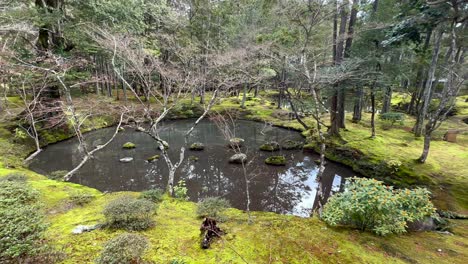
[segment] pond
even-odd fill
[[[247,176],[250,183],[251,211],[269,211],[283,214],[308,215],[314,203],[317,184],[315,180],[318,167],[314,162],[320,157],[313,153],[308,153],[301,150],[281,150],[274,152],[259,151],[259,146],[269,141],[283,142],[287,140],[304,141],[303,137],[296,131],[275,127],[252,121],[238,120],[234,130],[235,136],[245,139],[242,151],[248,155]],[[163,158],[150,162],[145,160],[160,152],[155,141],[148,135],[127,127],[105,148],[95,154],[95,158],[87,162],[70,181],[92,187],[104,192],[125,191],[139,191],[155,188],[163,188],[167,185],[168,169]],[[246,209],[246,183],[241,165],[227,162],[235,152],[227,146],[227,141],[214,123],[204,119],[195,129],[189,139],[189,143],[200,142],[206,146],[202,151],[186,151],[185,159],[176,174],[175,181],[184,180],[187,186],[189,199],[195,202],[202,198],[215,196],[224,197],[236,208]],[[82,159],[78,149],[79,144],[75,137],[49,146],[32,161],[30,168],[38,173],[47,174],[59,170],[72,170]],[[178,161],[180,148],[184,143],[184,135],[195,120],[164,121],[159,127],[160,136],[169,143],[168,153],[173,162]],[[344,182],[343,178],[354,176],[354,172],[348,168],[328,160],[323,179],[324,191],[327,195],[340,190]],[[112,135],[116,128],[105,128],[85,134],[86,142],[92,147],[105,143]],[[265,159],[273,155],[285,155],[287,162],[286,166],[273,166],[264,164]],[[137,146],[133,149],[121,148],[125,142],[132,142]],[[119,160],[130,156],[134,160],[125,164]]]

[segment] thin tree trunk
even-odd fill
[[[391,106],[392,90],[391,86],[387,86],[385,89],[384,97],[383,100],[382,113],[386,113],[390,111]]]
[[[421,136],[423,128],[424,119],[427,114],[428,108],[431,98],[430,98],[432,87],[433,81],[435,74],[436,69],[439,55],[441,41],[443,33],[443,29],[439,29],[439,31],[436,37],[434,47],[431,63],[429,68],[428,75],[425,86],[423,96],[423,104],[421,110],[418,114],[416,123],[414,128],[415,136],[417,137]]]
[[[359,85],[356,90],[356,94],[354,107],[353,112],[353,117],[352,121],[355,123],[361,121],[362,117],[362,113],[363,95],[363,87],[360,85]]]
[[[371,87],[371,123],[371,138],[375,138],[376,134],[375,129],[375,88],[376,82],[374,82],[374,83]]]

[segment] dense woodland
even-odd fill
[[[303,243],[307,237],[317,237],[314,243],[321,244],[323,240],[348,239],[342,230],[325,231],[336,233],[316,236],[326,226],[345,225],[383,235],[406,232],[410,223],[437,212],[437,223],[450,224],[441,218],[465,218],[468,211],[468,150],[468,100],[466,51],[468,46],[468,4],[461,0],[164,0],[0,0],[0,131],[1,175],[12,179],[0,181],[0,211],[5,221],[23,223],[8,213],[13,203],[8,195],[14,195],[26,207],[23,216],[37,207],[31,202],[39,199],[34,188],[47,197],[45,218],[58,232],[38,226],[13,242],[0,239],[0,262],[13,263],[85,263],[91,261],[102,263],[278,263],[382,263],[388,261],[416,263],[463,262],[468,256],[466,231],[457,234],[439,251],[431,244],[414,255],[396,250],[398,243],[410,248],[416,240],[434,240],[434,234],[421,237],[394,238],[392,246],[385,245],[371,233],[348,233],[360,242],[344,256],[323,253],[308,244],[297,253],[270,250],[280,246],[289,228],[295,235],[299,226],[314,225],[317,230],[305,230],[305,238],[288,238],[286,244]],[[174,229],[198,229],[199,219],[188,218],[184,212],[195,205],[179,201],[185,189],[174,181],[174,175],[187,158],[191,134],[202,119],[209,119],[221,129],[236,155],[244,155],[241,146],[228,127],[237,119],[247,119],[301,131],[306,140],[304,148],[318,153],[317,196],[310,220],[297,219],[270,228],[259,224],[284,217],[259,215],[249,209],[251,197],[249,164],[241,158],[242,176],[245,181],[247,221],[239,212],[228,212],[228,241],[212,221],[229,204],[216,198],[198,206],[199,216],[207,217],[201,226],[205,233],[204,247],[214,240],[228,242],[207,258],[201,250],[172,248],[156,257],[144,251],[150,246],[158,244],[152,233],[144,233],[146,239],[134,233],[124,234],[106,245],[98,259],[100,249],[81,249],[44,246],[50,240],[70,242],[73,238],[56,223],[77,214],[97,215],[95,204],[75,209],[54,209],[59,198],[47,196],[50,191],[26,166],[49,144],[71,137],[78,137],[80,162],[58,177],[61,191],[87,205],[92,199],[101,206],[109,197],[87,191],[76,197],[69,193],[67,182],[97,153],[106,147],[125,126],[134,128],[152,137],[169,172],[166,193],[153,191],[145,194],[162,205],[158,215],[186,220]],[[146,230],[154,226],[151,214],[153,205],[128,197],[111,201],[103,212],[107,225],[132,231]],[[355,179],[343,194],[326,204],[320,179],[327,165],[326,158],[349,166],[362,175],[379,181]],[[193,125],[185,133],[185,143],[176,159],[167,154],[168,142],[158,134],[158,126],[166,119],[193,118]],[[238,245],[253,245],[258,241],[242,232],[272,233],[276,238],[268,253],[251,251]],[[86,131],[115,125],[115,133],[101,145],[91,146],[85,143]],[[121,204],[131,204],[136,211],[125,221],[116,216]],[[11,173],[25,174],[33,189],[21,189]],[[366,202],[351,211],[352,191],[363,192],[360,202]],[[112,255],[115,247],[133,245],[126,257]],[[358,252],[370,246],[363,244],[366,239],[378,241],[372,248],[376,256]],[[398,200],[378,216],[372,215],[388,200]],[[112,237],[104,231],[91,231],[95,236]],[[2,237],[17,232],[0,228]],[[174,231],[171,243],[184,236]],[[90,243],[87,239],[76,239],[75,244]],[[369,210],[369,214],[354,215],[361,210]],[[183,245],[199,243],[190,238]],[[433,259],[425,259],[418,254],[428,254]],[[465,219],[456,225],[466,227]],[[380,193],[374,202],[371,194]],[[234,225],[245,220],[242,228]],[[156,226],[167,221],[157,219]]]

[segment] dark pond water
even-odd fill
[[[267,141],[304,140],[298,132],[276,127],[266,127],[261,123],[239,120],[234,130],[236,136],[246,140],[242,151],[248,155],[249,163],[246,170],[250,181],[251,211],[270,211],[284,214],[307,215],[314,203],[316,192],[316,179],[317,167],[313,160],[319,159],[318,155],[297,150],[270,152],[259,151],[259,146]],[[129,128],[119,133],[111,144],[104,149],[95,154],[95,158],[87,162],[70,181],[105,191],[139,191],[154,188],[164,188],[167,183],[168,168],[163,158],[153,162],[146,162],[147,158],[160,153],[154,140],[144,133]],[[185,160],[176,174],[176,182],[183,180],[187,183],[189,199],[196,202],[201,198],[212,196],[220,196],[228,199],[234,208],[246,209],[245,181],[242,171],[242,166],[228,163],[228,159],[235,153],[227,147],[227,142],[216,125],[208,120],[204,120],[194,130],[188,142],[202,142],[206,146],[204,151],[187,151]],[[45,174],[59,170],[70,170],[81,161],[77,139],[70,139],[47,147],[30,165],[30,169]],[[184,144],[184,134],[195,120],[181,120],[177,121],[169,121],[160,125],[160,136],[170,144],[169,155],[174,162],[178,160],[180,148]],[[338,191],[344,182],[343,178],[356,175],[349,168],[328,161],[324,177],[324,192]],[[102,144],[110,138],[116,128],[107,128],[85,134],[86,141],[92,146]],[[264,163],[265,159],[272,155],[284,155],[287,159],[287,166],[271,166]],[[136,144],[136,149],[122,149],[124,142],[132,142]],[[125,157],[133,157],[133,162],[123,163],[118,160]],[[198,157],[196,162],[190,156]]]

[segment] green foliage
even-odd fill
[[[265,159],[265,163],[269,165],[283,166],[286,165],[286,158],[283,156],[272,156]]]
[[[148,247],[148,240],[144,236],[136,234],[128,233],[124,233],[115,237],[107,242],[104,247],[100,255],[96,261],[96,263],[101,264],[112,264],[135,263],[140,263],[142,257]]]
[[[41,242],[46,226],[44,223],[44,216],[36,202],[39,196],[37,192],[24,182],[20,181],[14,181],[10,180],[6,180],[0,181],[0,262],[4,261],[14,263],[26,256],[33,256],[40,252],[43,248],[43,244]]]
[[[388,112],[380,115],[379,117],[383,122],[383,126],[382,124],[383,129],[389,129],[393,127],[396,122],[397,122],[401,125],[404,125],[405,115],[404,113],[394,112]]]
[[[21,182],[26,182],[27,178],[27,176],[23,174],[17,173],[13,173],[0,178],[0,182],[3,181]]]
[[[136,147],[136,145],[134,143],[130,142],[126,142],[122,147],[126,149],[132,149]]]
[[[145,199],[155,203],[158,203],[162,201],[163,199],[164,191],[160,189],[150,189],[152,190],[147,190],[142,192],[140,197],[143,199]]]
[[[378,235],[397,234],[406,232],[407,223],[416,221],[434,213],[435,209],[429,199],[429,192],[423,188],[394,190],[391,186],[386,186],[381,182],[374,179],[367,179],[354,177],[346,183],[345,191],[337,194],[331,197],[325,207],[322,215],[322,219],[331,226],[342,225],[347,225],[358,228],[361,230],[370,230]]]
[[[188,199],[188,198],[187,194],[188,190],[186,186],[186,184],[184,180],[180,180],[177,184],[173,189],[174,189],[174,196],[175,198],[184,199]]]
[[[54,180],[62,181],[64,177],[68,172],[69,171],[63,170],[57,170],[52,172],[47,175],[48,178]]]
[[[95,199],[95,196],[91,194],[83,192],[75,192],[71,194],[70,195],[70,200],[73,204],[81,206],[88,204],[93,200]]]
[[[223,216],[222,215],[223,211],[230,207],[230,204],[226,199],[217,197],[207,197],[198,203],[197,212],[198,217],[208,217],[213,218],[217,220],[222,220]]]
[[[153,203],[144,199],[137,199],[133,197],[125,195],[113,200],[106,205],[103,211],[103,213],[106,219],[106,226],[113,228],[119,228],[136,231],[137,230],[145,230],[155,225],[152,217],[155,212],[155,207]]]

